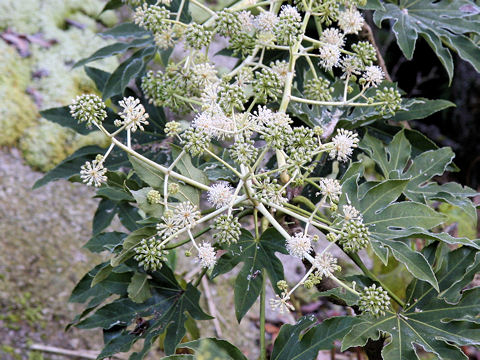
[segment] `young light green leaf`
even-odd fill
[[[134,302],[138,303],[142,303],[151,297],[150,286],[148,282],[148,275],[144,273],[140,273],[136,272],[133,276],[129,285],[127,289],[128,297]]]

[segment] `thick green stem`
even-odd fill
[[[265,309],[266,303],[266,274],[265,269],[262,269],[262,287],[260,295],[260,360],[267,360],[266,353],[266,334],[265,330],[266,314],[266,307]]]

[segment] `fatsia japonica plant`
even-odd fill
[[[239,322],[259,299],[259,351],[261,359],[315,359],[320,349],[332,349],[338,339],[342,351],[359,346],[372,359],[415,359],[423,352],[432,353],[435,359],[466,359],[460,346],[480,344],[480,289],[469,286],[480,267],[480,241],[444,233],[447,218],[438,209],[441,202],[457,207],[470,222],[476,223],[476,210],[470,198],[477,192],[456,183],[436,183],[435,177],[456,169],[451,148],[439,148],[422,134],[408,127],[407,120],[420,119],[454,104],[445,101],[402,97],[402,92],[392,82],[361,11],[373,11],[376,24],[390,18],[400,47],[410,59],[419,33],[436,52],[451,77],[453,73],[452,50],[478,68],[478,7],[466,0],[385,3],[375,0],[300,0],[292,2],[243,0],[213,9],[199,0],[109,1],[106,10],[126,5],[132,9],[132,20],[104,32],[103,36],[118,40],[75,65],[79,67],[98,59],[120,54],[124,60],[112,74],[88,66],[84,69],[98,87],[98,93],[78,96],[70,106],[43,111],[43,117],[84,134],[99,130],[110,140],[108,150],[95,146],[83,147],[36,183],[36,187],[63,177],[97,188],[97,197],[101,199],[93,220],[93,236],[84,247],[95,253],[110,252],[110,258],[87,273],[72,292],[71,301],[85,304],[85,310],[70,324],[82,329],[103,328],[105,346],[98,359],[134,349],[129,359],[141,359],[158,343],[169,359],[211,358],[246,359],[239,349],[223,339],[199,338],[191,328],[195,321],[213,320],[200,306],[202,278],[212,280],[230,273],[235,279],[233,290],[236,317]],[[302,316],[295,295],[300,288],[348,309],[345,315],[319,321],[313,316]],[[283,325],[273,345],[266,340],[265,315],[267,306],[281,313],[291,312],[297,316],[296,324]],[[299,258],[305,267],[301,280],[292,284],[285,280],[282,260]],[[393,265],[398,273],[407,273],[408,282],[384,280],[378,270]],[[176,273],[175,258],[185,257],[190,270],[187,275]],[[343,252],[352,265],[346,273],[334,254]],[[125,231],[105,231],[117,215]],[[231,65],[214,62],[216,54],[232,58]],[[276,296],[266,299],[266,287],[272,287]]]

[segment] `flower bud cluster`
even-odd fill
[[[161,269],[163,262],[167,261],[168,251],[164,250],[165,248],[158,239],[153,237],[146,239],[142,239],[139,245],[134,248],[135,254],[134,259],[139,262],[139,266],[141,266],[147,271],[155,271]]]
[[[95,123],[99,124],[106,119],[107,115],[106,110],[106,105],[99,96],[92,94],[82,94],[84,95],[77,96],[74,101],[70,106],[70,112],[71,116],[80,122],[86,122],[87,127],[91,127],[92,124]]]
[[[385,315],[385,311],[389,310],[391,305],[390,298],[387,292],[383,288],[379,286],[378,287],[374,284],[369,287],[365,287],[360,294],[359,309],[363,312],[370,313],[375,316],[381,316]]]
[[[217,240],[223,243],[228,243],[226,244],[235,243],[239,240],[241,233],[241,226],[237,218],[232,215],[223,214],[219,216],[215,219],[215,223],[212,227],[218,231],[212,236]]]

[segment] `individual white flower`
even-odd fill
[[[276,125],[281,127],[289,125],[292,121],[288,115],[284,112],[275,112],[269,109],[265,106],[259,106],[254,116],[253,116],[257,124],[258,125],[262,125],[271,126]]]
[[[162,219],[161,217],[162,222],[159,222],[156,226],[158,236],[163,237],[161,238],[165,239],[175,234],[179,229],[179,228],[174,219],[173,216],[162,216]]]
[[[344,216],[343,216],[346,221],[355,220],[362,220],[362,216],[358,210],[354,207],[350,205],[344,205],[342,209],[344,214]]]
[[[262,32],[273,32],[274,28],[278,21],[279,20],[277,16],[271,12],[266,11],[261,13],[256,17],[255,21],[255,25],[258,30]]]
[[[325,178],[324,178],[320,180],[319,185],[321,190],[321,194],[326,197],[330,199],[330,201],[334,202],[338,202],[340,196],[342,192],[342,187],[339,181],[335,179]]]
[[[254,17],[251,13],[250,11],[247,11],[243,10],[245,11],[240,11],[237,16],[241,23],[244,31],[246,32],[250,32],[254,30],[255,28],[254,21]]]
[[[226,137],[231,136],[231,132],[235,129],[234,123],[232,118],[227,117],[223,111],[218,104],[214,104],[209,110],[197,115],[192,124],[194,128],[201,130],[209,136],[218,138],[222,139]]]
[[[87,161],[84,165],[81,166],[80,176],[84,183],[88,186],[92,186],[99,187],[108,180],[105,174],[108,170],[104,167],[102,162],[96,159],[91,162]]]
[[[302,259],[312,250],[311,237],[300,232],[286,240],[286,247],[289,254],[295,257]]]
[[[276,310],[278,309],[280,314],[287,313],[295,310],[294,306],[289,302],[290,298],[287,294],[281,297],[277,294],[275,299],[270,299],[270,305],[272,310]]]
[[[343,129],[339,129],[336,136],[332,140],[334,147],[330,152],[330,158],[336,158],[340,161],[347,161],[349,156],[353,153],[353,149],[356,148],[359,141],[357,134],[351,131]]]
[[[207,268],[213,268],[216,263],[216,253],[214,249],[210,243],[204,242],[198,247],[198,256],[197,260],[201,265],[202,267]]]
[[[289,63],[286,61],[285,60],[281,61],[277,60],[275,63],[271,63],[270,66],[272,70],[273,71],[279,75],[282,80],[282,82],[285,82],[287,75],[289,71]]]
[[[341,68],[344,73],[341,78],[344,78],[348,75],[354,75],[352,74],[359,75],[361,72],[362,67],[363,69],[363,64],[361,60],[358,56],[352,55],[348,55],[341,60]]]
[[[290,18],[295,21],[299,23],[300,23],[302,19],[301,16],[296,7],[289,5],[282,5],[280,15],[280,17],[283,17]]]
[[[119,104],[123,109],[119,114],[123,120],[123,124],[126,125],[126,129],[130,129],[134,133],[138,128],[144,131],[143,125],[147,125],[149,124],[147,120],[149,116],[145,111],[144,105],[140,104],[140,99],[134,99],[132,96],[127,98],[123,98],[123,100],[119,101]]]
[[[383,70],[378,66],[373,65],[365,67],[365,72],[362,77],[366,80],[367,84],[376,87],[383,81],[385,76]]]
[[[216,68],[212,65],[208,63],[201,63],[191,66],[193,82],[199,87],[203,89],[206,86],[211,83],[215,83],[218,81]]]
[[[336,46],[340,48],[344,46],[345,41],[344,39],[344,35],[341,31],[336,28],[326,28],[322,33],[319,40],[328,44]]]
[[[316,275],[320,277],[331,277],[335,271],[341,270],[341,267],[337,263],[338,259],[334,257],[331,253],[325,252],[327,253],[317,255],[311,265],[316,269]]]
[[[197,220],[200,218],[200,213],[197,209],[197,207],[189,202],[182,202],[176,207],[175,212],[173,216],[173,220],[178,227],[191,227],[195,225]]]
[[[217,209],[226,206],[230,204],[232,200],[234,191],[233,187],[226,181],[221,181],[211,186],[208,192],[207,196],[208,202],[217,208]]]
[[[340,59],[340,49],[338,46],[330,44],[326,44],[319,48],[320,62],[321,66],[325,68],[326,70],[330,70],[334,67],[339,65]]]
[[[175,37],[176,33],[173,27],[170,27],[159,33],[155,33],[154,37],[154,41],[155,43],[160,49],[165,50],[169,49],[171,47],[175,44]]]
[[[206,110],[207,110],[211,108],[217,104],[218,90],[218,83],[216,82],[210,82],[205,85],[204,90],[201,95],[202,108]]]
[[[338,26],[343,30],[345,34],[357,34],[362,29],[364,22],[363,18],[359,11],[352,7],[344,11],[340,12],[338,22]]]

